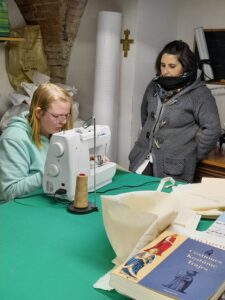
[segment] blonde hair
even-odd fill
[[[62,129],[64,130],[68,129],[72,129],[74,127],[73,112],[73,102],[72,98],[66,90],[52,83],[46,83],[38,86],[33,95],[30,107],[29,115],[28,116],[28,120],[31,126],[31,135],[34,142],[40,149],[42,146],[40,134],[40,124],[39,120],[36,116],[36,109],[39,108],[44,111],[47,111],[49,107],[54,101],[59,100],[63,102],[67,102],[70,103],[70,117],[69,119]]]

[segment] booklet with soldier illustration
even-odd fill
[[[145,299],[158,300],[172,299],[193,300],[193,299],[204,300],[208,299],[212,300],[219,299],[225,289],[225,251],[221,249],[174,232],[164,231],[157,239],[150,243],[138,253],[130,258],[124,263],[113,270],[110,277],[110,285],[119,292],[132,298],[141,300]]]

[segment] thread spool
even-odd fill
[[[75,208],[87,208],[88,206],[88,178],[85,174],[81,173],[83,174],[79,174],[76,179],[76,189],[75,196],[74,200],[73,205]]]
[[[76,188],[74,200],[71,204],[68,205],[67,209],[70,213],[77,214],[85,214],[93,212],[98,210],[97,206],[96,206],[88,201],[88,178],[85,174],[81,173],[76,178]]]

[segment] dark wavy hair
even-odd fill
[[[164,47],[158,55],[157,59],[156,60],[155,67],[157,75],[160,75],[161,71],[160,69],[162,56],[166,53],[167,54],[177,55],[178,59],[178,60],[181,64],[183,66],[184,72],[196,72],[198,67],[197,66],[197,60],[195,54],[192,52],[187,44],[181,40],[175,40],[164,46]]]

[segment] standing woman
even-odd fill
[[[7,201],[24,195],[32,192],[42,187],[42,179],[47,152],[51,135],[62,130],[73,128],[73,122],[72,105],[73,101],[68,92],[56,85],[51,83],[39,85],[33,95],[29,112],[24,112],[21,116],[12,118],[3,132],[0,138],[0,200]]]
[[[215,147],[221,132],[220,121],[216,104],[211,92],[200,78],[201,72],[197,69],[197,65],[195,56],[186,43],[178,39],[167,44],[159,54],[156,61],[156,69],[157,75],[149,84],[146,89],[141,106],[141,116],[142,130],[134,146],[129,155],[130,164],[129,169],[135,172],[163,178],[167,176],[171,176],[177,180],[189,182],[193,181],[197,163],[202,159]]]

